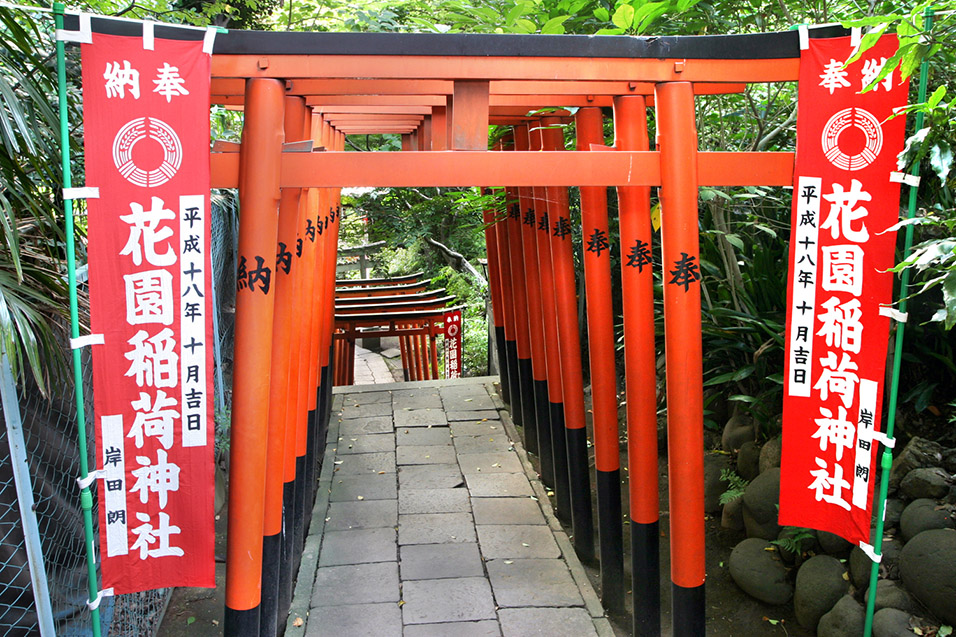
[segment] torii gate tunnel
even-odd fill
[[[531,451],[540,457],[542,480],[555,491],[558,515],[572,524],[576,549],[586,562],[594,557],[580,341],[567,188],[580,187],[584,239],[607,237],[606,187],[618,187],[620,250],[651,244],[650,188],[656,186],[662,206],[662,262],[691,264],[699,260],[698,186],[792,186],[794,153],[699,151],[695,123],[695,95],[742,92],[747,83],[796,82],[800,65],[798,32],[729,36],[656,37],[289,33],[231,32],[217,37],[212,62],[212,102],[245,110],[242,145],[216,144],[211,155],[212,188],[239,188],[241,211],[238,254],[250,260],[294,244],[315,222],[321,233],[302,250],[302,266],[285,278],[279,275],[269,295],[240,289],[237,294],[225,628],[226,635],[275,635],[277,618],[285,615],[315,487],[315,472],[331,410],[335,275],[340,187],[474,186],[506,189],[511,209],[502,220],[486,212],[488,262],[503,393]],[[701,307],[699,283],[692,277],[664,287],[672,616],[675,635],[704,635],[704,535]],[[622,267],[635,635],[660,633],[658,460],[652,262],[638,251],[639,267]],[[605,607],[621,609],[625,591],[611,274],[606,249],[584,251],[601,571]],[[403,153],[344,152],[346,135],[401,134]],[[570,120],[573,106],[578,149],[566,152],[559,124]],[[511,126],[513,133],[489,150],[488,124]],[[603,146],[606,108],[613,108],[614,147]],[[655,108],[656,144],[648,142],[647,109]],[[844,35],[842,28],[814,29],[813,37]]]

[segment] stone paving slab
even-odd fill
[[[318,567],[392,561],[397,560],[397,531],[393,528],[377,528],[373,529],[353,529],[342,531],[328,531],[324,534]]]
[[[362,500],[381,500],[397,498],[397,478],[395,473],[387,473],[383,474],[372,474],[348,476],[333,476],[330,497],[331,502]]]
[[[436,464],[432,465],[412,465],[399,467],[399,488],[424,489],[431,489],[454,488],[464,484],[464,479],[458,464]]]
[[[435,579],[471,577],[484,577],[484,567],[477,544],[473,542],[464,543],[407,545],[400,547],[400,564],[402,580]]]
[[[379,416],[390,416],[392,412],[391,400],[387,401],[383,400],[382,402],[369,402],[357,404],[349,404],[346,402],[341,409],[341,415],[343,419],[356,418],[363,418]]]
[[[330,441],[315,508],[306,578],[300,575],[293,605],[296,618],[307,618],[306,626],[296,626],[292,616],[285,632],[291,637],[315,635],[342,637],[478,637],[539,635],[577,637],[609,634],[610,627],[561,527],[555,521],[543,488],[529,464],[508,414],[494,409],[500,402],[489,379],[380,384],[370,394],[355,387],[336,388],[334,399],[340,413],[330,425]]]
[[[396,603],[381,603],[379,604],[360,604],[329,607],[313,610],[315,618],[309,621],[305,635],[311,637],[402,637],[401,610]]]
[[[446,426],[448,422],[442,409],[425,409],[415,409],[403,410],[394,412],[394,423],[397,428],[410,427]]]
[[[483,396],[452,396],[443,398],[444,408],[451,411],[468,411],[491,410],[495,409],[495,404],[491,398],[486,394]]]
[[[453,441],[451,435],[451,431],[449,427],[411,427],[397,429],[395,433],[395,438],[397,446],[430,445],[451,445]]]
[[[347,407],[352,409],[356,406],[377,403],[388,403],[392,401],[392,396],[391,392],[385,391],[367,391],[360,394],[343,395],[339,408]]]
[[[476,542],[475,527],[471,513],[459,513],[409,514],[399,516],[399,535],[398,540],[400,545]]]
[[[526,476],[522,473],[495,474],[489,473],[468,474],[466,479],[467,485],[472,498],[489,497],[500,497],[533,496],[534,492]]]
[[[505,452],[512,449],[512,442],[503,434],[496,436],[458,436],[454,438],[455,451],[459,454],[484,453],[490,453]]]
[[[499,614],[503,637],[554,637],[558,636],[591,637],[597,637],[597,633],[587,612],[579,608],[517,608],[500,610]]]
[[[501,637],[501,632],[497,621],[486,620],[484,621],[410,625],[404,627],[404,637]]]
[[[538,525],[477,525],[477,532],[482,553],[486,560],[498,558],[514,559],[525,558],[557,558],[562,554],[548,526]]]
[[[459,460],[463,473],[467,475],[478,473],[517,473],[522,471],[521,463],[513,452],[494,452],[492,453],[474,453],[462,455]]]
[[[456,450],[452,446],[446,445],[420,445],[416,446],[402,446],[397,448],[396,459],[398,465],[450,464],[456,462]]]
[[[394,411],[398,411],[416,409],[443,409],[443,404],[441,396],[436,393],[422,393],[417,395],[405,395],[393,396],[393,405]]]
[[[499,435],[504,436],[508,436],[501,421],[486,421],[484,422],[456,422],[450,423],[451,432],[453,437],[462,436],[485,436],[483,435],[494,436]]]
[[[324,567],[318,569],[315,582],[312,607],[337,606],[355,604],[385,602],[397,603],[400,598],[398,562],[381,562],[365,564]]]
[[[340,435],[345,436],[373,434],[381,434],[392,433],[394,428],[392,422],[391,414],[384,416],[375,416],[363,418],[354,418],[342,419],[340,426]]]
[[[406,625],[496,619],[495,605],[488,580],[483,577],[446,579],[409,581],[403,583],[403,604],[402,608],[403,620]]]
[[[476,498],[472,504],[475,522],[479,525],[506,525],[510,524],[527,525],[547,524],[538,502],[530,498],[502,498]]]
[[[377,452],[373,453],[350,454],[339,456],[335,461],[335,467],[334,471],[336,476],[363,474],[394,473],[396,471],[395,454],[391,452]]]
[[[467,489],[463,488],[433,489],[410,489],[406,488],[399,493],[398,502],[398,510],[400,514],[425,513],[445,513],[468,512],[472,511],[472,502]]]
[[[337,447],[337,453],[340,455],[349,454],[383,452],[391,452],[395,450],[395,436],[391,434],[377,434],[373,435],[362,435],[340,436]]]
[[[397,500],[366,500],[361,501],[332,502],[329,507],[326,522],[326,529],[332,531],[370,528],[393,527],[397,524],[398,512],[398,505]]]
[[[519,559],[513,560],[495,559],[487,562],[488,573],[498,608],[511,607],[560,607],[583,606],[583,600],[573,579],[563,559]]]

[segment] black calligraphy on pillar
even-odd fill
[[[644,266],[652,264],[652,256],[650,250],[650,243],[637,239],[634,246],[632,246],[627,256],[626,266],[631,267],[637,267],[642,274]]]
[[[559,216],[558,220],[554,223],[553,236],[563,239],[572,233],[571,222],[566,218],[562,216]]]
[[[311,243],[315,241],[316,232],[315,227],[311,219],[307,219],[307,223],[305,231],[306,236],[310,239]]]
[[[302,255],[303,243],[303,239],[299,238],[296,241],[296,257],[301,257]]]
[[[276,270],[282,270],[285,274],[289,274],[291,269],[292,254],[287,249],[285,242],[279,242],[278,247],[276,265]]]
[[[673,277],[668,283],[683,287],[686,293],[689,289],[690,284],[699,281],[701,277],[698,266],[696,262],[696,257],[690,256],[685,252],[681,252],[681,258],[673,263],[675,268],[669,272]]]
[[[594,232],[589,237],[586,250],[594,253],[600,258],[602,251],[609,251],[609,245],[607,232],[601,229],[595,228]]]
[[[247,266],[247,260],[245,256],[241,256],[239,262],[237,272],[237,290],[243,290],[247,288],[252,292],[256,291],[256,286],[258,285],[263,294],[268,294],[271,286],[271,276],[272,272],[271,268],[265,266],[265,259],[260,256],[255,256],[256,265],[255,269],[249,270]]]
[[[509,208],[509,215],[512,220],[520,221],[521,217],[519,205],[515,204]]]
[[[542,231],[547,233],[550,229],[548,213],[544,212],[539,216],[538,230]]]
[[[533,209],[528,209],[525,213],[523,221],[525,225],[529,225],[533,228],[535,225],[536,221],[535,217],[535,213]]]

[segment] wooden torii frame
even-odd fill
[[[271,572],[274,559],[289,573],[291,556],[301,551],[304,506],[314,492],[314,462],[328,417],[339,187],[455,186],[506,187],[523,212],[558,214],[566,203],[566,187],[581,187],[584,221],[600,229],[602,187],[619,187],[622,245],[651,237],[646,207],[649,187],[658,187],[663,210],[662,261],[669,265],[698,258],[697,195],[698,186],[792,185],[793,153],[726,153],[697,150],[694,95],[741,91],[746,83],[797,81],[799,64],[798,33],[658,38],[557,36],[285,33],[231,32],[217,37],[212,64],[212,102],[245,110],[243,141],[237,152],[212,152],[212,188],[240,188],[239,255],[273,255],[278,242],[290,247],[308,231],[312,219],[324,222],[323,233],[305,243],[299,275],[273,295],[237,295],[226,635],[268,635],[277,625],[277,608],[287,608],[290,577]],[[563,428],[537,431],[536,443],[552,452],[559,511],[573,514],[577,549],[587,556],[591,539],[590,507],[567,499],[587,479],[575,459],[585,446],[580,354],[572,351],[578,337],[569,241],[557,241],[510,218],[487,234],[497,335],[508,360],[503,384],[518,417],[543,413],[539,383],[543,374],[545,411],[558,405]],[[675,635],[704,634],[703,422],[699,285],[664,286],[669,452],[672,613]],[[638,555],[649,555],[634,574],[635,633],[658,632],[656,429],[650,277],[624,279],[632,538]],[[608,268],[585,259],[591,358],[605,605],[619,607],[623,598],[616,418],[606,408],[615,388]],[[537,132],[542,119],[526,114],[541,107],[577,107],[578,152],[567,152],[554,136]],[[402,134],[403,153],[346,153],[345,135]],[[615,108],[616,147],[594,147],[602,106]],[[511,146],[488,151],[488,124],[512,125],[516,132]],[[645,108],[656,107],[657,147],[648,145]],[[294,545],[276,559],[278,533],[286,523]],[[295,152],[282,144],[311,139],[317,152]],[[296,500],[294,520],[282,519],[283,498]],[[283,446],[269,433],[288,417]],[[843,35],[842,29],[820,29],[815,37]],[[266,382],[294,369],[288,384]],[[295,496],[288,496],[290,465],[295,480]]]

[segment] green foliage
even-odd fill
[[[784,527],[784,535],[775,540],[771,540],[771,544],[778,546],[782,550],[797,555],[801,555],[813,547],[816,540],[816,535],[812,529],[797,527]]]
[[[720,479],[728,483],[728,489],[719,497],[719,503],[723,505],[727,504],[742,496],[749,482],[743,478],[732,469],[726,468],[721,471]]]
[[[35,21],[31,15],[0,7],[0,328],[5,347],[17,374],[27,367],[42,392],[49,380],[65,372],[63,350],[58,340],[65,336],[62,326],[68,305],[62,220],[62,203],[57,185],[62,183],[59,155],[59,119],[56,109],[55,59],[39,51],[52,49],[52,23]],[[79,120],[75,106],[70,112],[71,120]]]

